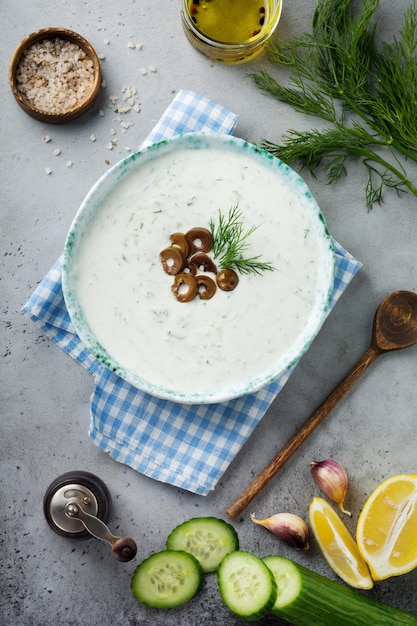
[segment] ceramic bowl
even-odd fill
[[[73,31],[63,28],[44,28],[29,35],[18,45],[12,56],[9,66],[9,81],[13,95],[21,108],[28,114],[38,120],[53,124],[62,124],[78,118],[85,114],[95,102],[99,93],[101,84],[101,72],[99,59],[93,47],[85,38]],[[92,63],[93,71],[93,81],[86,94],[85,98],[79,100],[73,105],[60,112],[54,112],[50,110],[43,110],[40,105],[36,105],[25,96],[17,79],[17,73],[23,57],[29,48],[35,44],[39,44],[45,41],[54,41],[55,39],[67,41],[81,48]]]
[[[223,402],[258,390],[288,371],[307,350],[326,318],[334,277],[334,253],[323,215],[307,186],[295,171],[268,153],[245,141],[234,137],[192,133],[161,142],[128,156],[110,169],[91,189],[77,213],[69,231],[64,250],[62,282],[66,304],[77,333],[93,355],[113,371],[139,389],[155,396],[186,404]],[[178,302],[172,290],[174,276],[166,274],[161,264],[160,251],[171,245],[170,234],[198,227],[217,228],[221,219],[226,223],[237,209],[242,234],[248,234],[242,256],[246,259],[256,257],[274,268],[256,273],[240,273],[238,286],[230,293],[217,289],[213,299]]]

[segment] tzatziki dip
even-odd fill
[[[129,172],[119,168],[114,178],[116,182],[84,220],[78,219],[71,245],[67,247],[67,286],[69,309],[78,308],[73,320],[82,337],[98,357],[133,384],[157,396],[185,402],[211,402],[223,400],[256,390],[287,370],[307,348],[323,323],[333,279],[333,252],[323,219],[308,190],[299,178],[289,178],[289,168],[242,141],[234,140],[240,149],[212,139],[206,145],[182,143],[134,166],[134,159],[129,162]],[[174,278],[163,271],[159,255],[170,243],[170,234],[198,227],[208,228],[210,220],[216,221],[220,211],[226,216],[233,205],[238,205],[245,230],[255,228],[248,241],[247,257],[257,256],[273,265],[273,271],[239,275],[239,285],[230,293],[218,289],[214,297],[205,301],[198,298],[186,303],[178,302],[170,289]]]

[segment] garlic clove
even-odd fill
[[[310,470],[314,479],[321,489],[332,501],[336,503],[342,512],[348,515],[352,513],[344,509],[344,501],[348,487],[348,477],[345,468],[336,461],[330,459],[322,461],[312,461],[310,464]]]
[[[307,525],[303,519],[296,515],[288,513],[279,513],[262,520],[257,520],[253,512],[250,516],[253,522],[263,526],[279,538],[296,549],[309,550],[309,533]]]

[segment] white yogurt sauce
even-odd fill
[[[317,285],[320,252],[317,231],[304,207],[302,195],[291,189],[284,177],[245,154],[229,153],[215,148],[208,150],[181,150],[146,163],[126,176],[105,200],[86,231],[77,260],[77,294],[89,326],[99,341],[113,359],[147,381],[175,391],[203,393],[261,376],[296,343],[317,305]],[[179,303],[170,290],[174,278],[164,273],[159,258],[160,251],[169,245],[169,235],[175,231],[185,232],[196,225],[208,228],[210,217],[217,222],[219,208],[225,214],[238,202],[245,228],[258,227],[249,239],[250,247],[244,256],[261,255],[263,261],[271,262],[276,270],[261,274],[241,275],[237,288],[231,292],[218,291],[210,301],[203,301],[197,298],[189,303]]]

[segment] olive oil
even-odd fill
[[[189,11],[196,28],[211,39],[228,44],[244,42],[259,34],[264,26],[268,23],[268,4],[270,0],[189,0]]]

